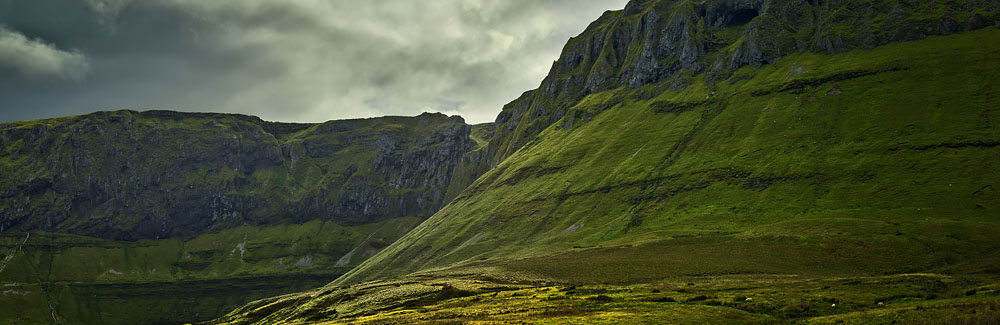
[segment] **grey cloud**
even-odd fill
[[[122,108],[233,112],[252,114],[271,120],[313,122],[332,119],[395,115],[415,115],[427,110],[462,115],[468,122],[491,122],[504,104],[539,84],[568,37],[576,35],[605,10],[622,8],[627,0],[558,0],[536,1],[441,0],[431,1],[394,0],[372,1],[320,0],[286,1],[254,0],[211,1],[195,0],[86,0],[86,10],[75,17],[93,24],[76,28],[84,33],[27,24],[25,30],[36,30],[77,45],[92,59],[93,72],[83,88],[22,89],[23,96],[8,106],[10,111],[48,109],[51,115],[77,114],[89,110]],[[80,6],[71,0],[36,0],[66,6]],[[0,76],[0,97],[19,91],[7,88]],[[25,115],[1,114],[0,121]],[[58,100],[48,97],[61,89]],[[4,18],[0,1],[0,24]]]
[[[82,54],[76,51],[64,51],[39,39],[30,39],[18,32],[0,26],[0,65],[33,79],[54,78],[72,80],[82,80],[89,69],[87,58]]]

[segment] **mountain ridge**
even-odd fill
[[[885,89],[883,94],[872,91],[871,99],[862,99],[856,95],[842,95],[845,84],[853,84],[855,88],[878,88],[864,80],[888,78],[895,83],[900,83],[901,74],[918,78],[940,78],[950,72],[930,69],[922,64],[934,64],[951,69],[968,77],[962,85],[962,96],[972,96],[986,102],[974,104],[983,106],[983,112],[966,112],[958,115],[974,118],[983,117],[988,121],[992,107],[988,99],[994,90],[987,89],[976,94],[971,90],[994,77],[988,73],[978,76],[971,70],[918,47],[894,47],[908,49],[892,52],[898,59],[887,58],[885,54],[869,54],[876,56],[869,63],[860,58],[869,53],[888,53],[880,44],[909,44],[936,34],[953,34],[964,30],[982,28],[993,32],[1000,8],[996,2],[950,2],[946,5],[938,3],[903,2],[886,2],[870,3],[862,8],[886,7],[884,11],[854,10],[832,10],[851,7],[852,1],[809,2],[805,1],[757,1],[737,2],[715,1],[698,2],[686,1],[632,1],[624,11],[607,13],[590,26],[581,36],[571,39],[559,61],[553,65],[553,70],[538,89],[528,92],[504,108],[495,122],[497,131],[489,145],[491,168],[452,203],[385,251],[348,273],[333,284],[348,284],[427,269],[446,267],[452,263],[476,264],[475,259],[515,259],[519,256],[532,256],[531,249],[540,239],[530,240],[514,238],[502,231],[487,230],[509,222],[518,226],[512,226],[530,234],[546,232],[556,236],[563,229],[568,232],[582,221],[561,219],[582,213],[563,201],[568,198],[589,196],[595,200],[605,200],[617,196],[631,197],[631,201],[613,203],[619,210],[608,211],[593,207],[601,213],[625,214],[624,219],[617,221],[606,220],[607,224],[598,224],[610,228],[615,238],[643,226],[643,219],[635,220],[642,209],[639,203],[668,199],[670,193],[682,193],[710,189],[712,184],[720,181],[741,186],[745,190],[765,190],[781,183],[819,182],[831,176],[812,172],[807,173],[763,168],[769,164],[789,165],[775,161],[758,166],[753,162],[741,162],[747,166],[717,166],[713,169],[695,168],[698,164],[714,164],[696,160],[685,162],[691,170],[686,172],[675,164],[684,163],[683,156],[704,147],[738,154],[740,149],[718,144],[704,143],[706,137],[718,137],[711,132],[712,127],[744,130],[743,139],[728,139],[715,141],[742,142],[756,138],[769,139],[774,135],[755,133],[733,120],[719,121],[720,117],[731,119],[735,100],[746,102],[759,102],[769,100],[799,107],[809,107],[836,102],[850,107],[846,97],[876,103],[886,111],[879,114],[904,114],[891,103],[880,102],[877,98],[885,98],[899,90]],[[830,43],[838,46],[827,47],[828,42],[810,43],[788,43],[788,47],[759,45],[759,49],[772,49],[772,55],[749,55],[758,61],[745,61],[746,53],[754,52],[748,44],[757,44],[771,38],[793,37],[796,30],[790,27],[785,31],[764,35],[760,33],[763,24],[786,17],[789,26],[814,26],[801,21],[805,16],[793,19],[789,16],[806,9],[815,11],[828,10],[823,14],[836,16],[833,22],[844,22],[848,25],[871,24],[872,19],[877,19],[890,28],[878,35],[889,35],[882,39],[845,34],[851,30],[831,30],[829,35],[825,32],[804,34],[808,38],[812,35],[826,35],[826,40],[831,36],[845,41]],[[642,43],[648,38],[616,36],[616,29],[612,26],[639,26],[648,21],[658,21],[657,15],[677,18],[690,23],[674,25],[681,27],[663,29],[662,38],[674,40],[671,54],[678,57],[675,65],[665,65],[667,73],[653,84],[631,84],[640,54],[652,51],[649,46],[643,46],[641,51],[624,51],[627,47]],[[651,134],[673,140],[660,144],[660,151],[667,156],[660,161],[650,156],[660,155],[655,148],[634,144],[647,135],[635,134],[622,130],[617,134],[607,127],[594,126],[594,121],[609,114],[617,116],[613,111],[627,109],[636,114],[646,117],[644,110],[649,109],[653,115],[647,118],[658,120],[675,116],[683,124],[673,125],[666,119],[661,126],[675,129],[656,130],[651,124],[646,126]],[[724,4],[738,4],[736,13],[747,8],[758,10],[758,15],[742,22],[742,31],[731,38],[737,47],[713,45],[716,52],[704,51],[700,46],[688,51],[684,49],[686,42],[702,39],[682,29],[691,27],[694,19],[701,26],[722,25],[735,20],[715,12],[734,12]],[[616,141],[618,146],[631,148],[635,151],[626,155],[620,148],[606,147],[593,135],[587,140],[598,146],[592,148],[584,146],[571,150],[565,147],[586,130],[600,129],[599,136],[607,138],[608,143]],[[951,139],[938,141],[967,143],[970,137],[988,145],[992,123],[969,120],[972,125],[985,125],[985,130],[968,130],[969,134],[957,136],[963,140]],[[989,51],[971,48],[965,43],[963,48],[941,48],[957,59],[966,55],[960,51],[976,52],[984,60],[991,61]],[[786,109],[779,110],[790,116],[798,116],[798,121],[814,121],[818,118],[852,119],[841,114],[829,113],[817,117]],[[803,134],[838,131],[820,131],[842,122],[824,120],[817,123],[816,130],[804,129],[799,124],[789,124],[788,128]],[[597,159],[590,165],[607,168],[610,174],[597,176],[579,168],[580,159]],[[775,116],[772,109],[776,103],[764,105],[764,113],[742,113],[759,128],[762,116]],[[616,78],[607,78],[594,74],[602,64],[610,64],[618,73]],[[823,64],[826,58],[814,56],[805,49],[818,49],[826,55],[841,56],[837,64]],[[965,105],[964,99],[948,99],[934,96],[933,100],[945,107]],[[649,155],[651,160],[645,163],[631,162],[620,156],[605,157],[607,151],[635,158]],[[803,61],[783,65],[783,71],[770,68],[782,57]],[[449,247],[474,248],[476,244],[482,247],[466,254],[455,254]],[[544,134],[563,134],[549,139],[561,139],[567,143],[557,144],[551,140],[546,143]],[[919,85],[910,85],[907,92],[918,98]],[[920,52],[935,58],[926,62],[912,54]],[[890,152],[898,152],[906,145],[892,145],[884,148]],[[934,148],[949,146],[933,143],[923,143],[917,147]],[[757,152],[783,152],[791,149],[776,151],[775,147],[762,147]],[[717,4],[725,10],[717,11],[705,9],[706,4]],[[856,175],[851,177],[864,179],[880,173],[876,170],[866,172],[869,176]],[[699,54],[686,61],[679,58],[686,52]],[[808,95],[811,100],[799,102],[789,99],[804,95]],[[676,174],[658,175],[664,168],[673,168]],[[726,32],[707,28],[700,35]],[[812,143],[801,143],[802,148],[818,148],[823,148]],[[841,126],[840,132],[858,133],[847,126]],[[550,228],[549,220],[557,220],[560,229]],[[730,161],[733,157],[715,156],[716,161]],[[945,24],[948,28],[929,28],[949,21],[958,22]],[[846,50],[869,47],[874,49],[861,52]],[[805,161],[815,161],[814,157],[794,156]],[[941,89],[958,88],[954,86],[934,84]],[[452,230],[448,231],[433,230],[446,225]],[[488,253],[489,250],[510,250],[505,253]],[[911,129],[929,121],[915,121]],[[526,219],[540,224],[534,226],[524,224]],[[874,35],[872,30],[859,29],[863,33]],[[612,195],[607,193],[615,190],[628,191]],[[622,170],[630,172],[627,176],[617,176]],[[590,245],[603,240],[584,240]],[[638,123],[637,121],[621,121],[626,125]],[[532,185],[518,186],[524,181],[530,181]],[[834,26],[828,21],[817,26]],[[882,120],[887,125],[896,125],[890,120]],[[630,140],[622,134],[630,134],[636,140]],[[818,87],[830,87],[822,92],[817,91]],[[784,132],[779,129],[772,129],[776,135]],[[827,144],[835,147],[848,145],[832,143]],[[587,49],[603,49],[587,54]],[[798,50],[798,44],[805,44],[803,50]],[[776,155],[761,159],[779,159]],[[868,122],[873,129],[881,126]],[[518,162],[512,162],[512,157],[519,156]],[[622,244],[630,244],[629,240],[621,239]],[[518,250],[519,244],[530,249]],[[980,160],[976,163],[979,167],[986,163]],[[889,20],[888,14],[894,14],[896,18]],[[842,186],[864,186],[847,183]],[[791,123],[786,117],[776,118]],[[584,213],[574,218],[585,219]],[[648,33],[635,33],[632,35],[651,35]],[[899,119],[913,119],[900,115]],[[577,170],[573,175],[567,169]],[[704,229],[710,233],[719,230]],[[491,237],[495,239],[494,243],[488,243]],[[670,15],[656,13],[667,11]],[[633,203],[639,207],[628,208]],[[578,134],[569,138],[566,134]],[[533,150],[521,150],[535,146]],[[740,207],[744,204],[732,201]],[[744,209],[735,205],[732,209]],[[758,73],[767,73],[766,78]],[[455,232],[464,233],[456,237]],[[990,186],[984,183],[977,186]],[[851,56],[859,58],[852,61]],[[608,161],[622,163],[617,165]]]
[[[139,323],[175,323],[207,320],[250,300],[323,285],[388,245],[445,203],[479,175],[465,166],[475,163],[490,124],[466,125],[461,117],[429,112],[415,117],[388,117],[308,123],[266,122],[253,115],[120,110],[52,119],[0,123],[0,246],[4,255],[0,276],[6,291],[0,298],[0,322]]]
[[[200,166],[196,172],[177,169],[179,191],[196,190],[187,205],[174,207],[183,223],[167,225],[118,212],[113,207],[160,204],[127,199],[122,189],[91,211],[118,213],[110,217],[95,212],[78,219],[59,207],[83,208],[65,193],[63,177],[29,162],[3,160],[34,155],[75,168],[99,166],[122,175],[142,167],[73,154],[82,148],[120,150],[118,141],[140,138],[131,129],[85,141],[51,137],[50,120],[0,124],[0,166],[8,177],[0,179],[1,243],[12,251],[6,279],[24,297],[12,296],[0,307],[33,306],[31,319],[46,321],[58,309],[66,319],[105,319],[132,323],[138,319],[74,300],[106,289],[104,283],[184,281],[213,288],[218,278],[264,282],[291,274],[338,278],[321,289],[257,300],[209,323],[504,321],[642,320],[675,312],[702,320],[777,322],[854,320],[916,321],[980,310],[995,319],[1000,267],[1000,191],[997,88],[1000,72],[1000,1],[722,0],[693,1],[633,0],[621,11],[608,11],[568,43],[541,85],[504,106],[494,123],[474,126],[441,114],[307,124],[271,123],[248,116],[152,112],[153,130],[227,130],[195,141],[149,142],[185,166]],[[82,183],[86,198],[111,185],[131,182],[128,178]],[[122,124],[140,113],[124,111],[94,115]],[[220,163],[206,163],[206,155],[184,155],[186,151],[226,153]],[[59,233],[108,234],[109,241]],[[95,127],[85,124],[62,134],[76,135]],[[224,190],[203,192],[198,182]],[[63,149],[54,153],[37,151],[52,145]],[[231,129],[247,136],[228,137]]]
[[[490,145],[489,168],[493,168],[547,127],[571,112],[567,109],[588,94],[620,87],[638,88],[652,84],[662,84],[649,91],[680,90],[692,83],[691,74],[706,73],[708,83],[724,80],[740,67],[770,63],[790,54],[809,51],[832,54],[857,49],[870,49],[880,45],[921,39],[933,35],[945,35],[991,26],[1000,27],[1000,6],[994,1],[903,2],[897,1],[795,1],[773,0],[733,1],[720,0],[702,1],[645,0],[629,2],[624,10],[606,12],[578,36],[571,38],[539,87],[527,92],[503,107],[495,122],[498,131]]]
[[[1000,28],[988,28],[836,54],[798,53],[761,67],[746,66],[736,70],[727,82],[708,83],[703,73],[682,90],[622,87],[586,96],[562,117],[478,179],[443,209],[382,251],[327,286],[295,294],[258,300],[205,324],[479,322],[598,323],[647,323],[651,321],[762,323],[988,323],[997,319],[1000,242],[994,234],[1000,231],[997,163],[1000,157],[996,80],[1000,80]]]
[[[55,230],[112,239],[135,239],[189,236],[210,229],[219,230],[242,224],[272,224],[276,222],[302,222],[319,218],[355,225],[404,216],[427,217],[445,202],[453,170],[464,154],[479,146],[467,137],[470,129],[459,116],[450,118],[442,114],[425,114],[415,118],[395,117],[334,121],[310,124],[265,122],[256,117],[236,114],[115,111],[56,119],[4,123],[0,131],[7,176],[0,185],[4,206],[0,208],[0,228]],[[279,192],[267,194],[252,188],[293,188],[312,183],[301,197]],[[23,194],[39,196],[51,195],[49,206],[35,209]],[[376,152],[355,162],[345,153],[364,154],[366,149],[354,149],[363,142]],[[96,218],[74,226],[62,222],[90,218]],[[424,134],[408,134],[407,127],[425,129]],[[368,186],[368,177],[375,183],[386,183],[384,187]],[[162,202],[144,202],[166,196],[172,199]],[[284,179],[282,172],[299,179]],[[412,191],[424,187],[430,191]],[[23,160],[32,156],[43,159]]]
[[[479,169],[485,172],[453,201],[384,250],[321,289],[255,301],[207,324],[457,322],[645,323],[650,321],[799,323],[994,322],[997,318],[996,285],[1000,262],[997,181],[998,137],[995,81],[1000,77],[1000,3],[993,1],[675,1],[633,0],[621,11],[607,12],[567,45],[542,84],[503,107]],[[945,289],[960,283],[972,284],[971,289]]]

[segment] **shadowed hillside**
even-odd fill
[[[116,111],[56,119],[0,124],[4,176],[0,181],[0,225],[1,229],[57,231],[102,238],[133,240],[186,236],[248,224],[260,225],[321,219],[348,225],[361,225],[404,216],[427,217],[448,201],[446,194],[455,168],[464,154],[478,147],[469,136],[470,129],[461,118],[428,113],[420,116],[334,121],[318,124],[292,124],[265,122],[250,116],[222,114]]]
[[[307,124],[274,123],[243,115],[197,113],[114,111],[54,119],[5,123],[0,126],[0,253],[4,254],[0,274],[5,290],[0,299],[0,322],[139,323],[175,323],[210,319],[252,299],[316,287],[329,282],[393,242],[448,201],[479,175],[462,166],[473,164],[489,125],[467,126],[460,117],[431,114]]]

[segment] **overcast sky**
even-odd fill
[[[416,115],[425,111],[462,115],[469,123],[491,122],[504,104],[538,85],[570,36],[575,36],[604,11],[622,9],[627,0],[297,0],[0,0],[0,121],[45,118],[116,109],[202,111],[244,113],[275,121],[306,122],[389,115]]]

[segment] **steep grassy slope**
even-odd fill
[[[1000,77],[1000,29],[990,29],[834,55],[794,54],[769,66],[740,68],[729,80],[709,85],[701,74],[692,76],[692,86],[682,91],[657,91],[656,85],[635,89],[621,88],[590,95],[515,154],[482,177],[446,207],[385,250],[325,288],[255,301],[207,324],[528,322],[535,323],[648,323],[652,320],[682,323],[993,323],[1000,319],[1000,293],[996,276],[1000,269],[1000,195],[994,189],[1000,181],[1000,131],[993,120],[1000,111],[995,83]],[[906,274],[919,270],[949,274]]]
[[[486,264],[557,281],[588,282],[633,282],[685,275],[752,273],[803,274],[821,276],[933,271],[967,273],[1000,271],[1000,171],[999,89],[995,86],[1000,76],[1000,29],[989,29],[833,55],[798,53],[761,67],[744,66],[723,82],[707,83],[704,74],[690,75],[690,86],[681,91],[660,91],[656,84],[636,89],[618,88],[587,96],[536,138],[478,180],[450,204],[407,235],[336,282],[344,284],[424,270]]]
[[[831,54],[842,53],[855,49],[869,49],[891,43],[919,40],[932,35],[945,35],[992,26],[1000,27],[1000,3],[994,0],[891,1],[845,0],[803,1],[799,0],[631,0],[624,10],[607,12],[578,36],[570,39],[538,89],[527,92],[503,108],[496,120],[497,131],[490,142],[487,166],[494,167],[537,136],[540,132],[569,114],[571,108],[587,95],[622,87],[636,88],[657,83],[654,95],[663,90],[682,90],[695,82],[691,75],[704,74],[703,80],[709,83],[730,79],[736,68],[774,63],[785,56],[805,52]]]
[[[326,288],[256,301],[215,322],[236,324],[290,322],[370,323],[531,321],[544,323],[645,322],[652,318],[682,322],[851,322],[855,323],[994,322],[999,318],[995,275],[1000,269],[1000,184],[1000,129],[996,126],[1000,44],[1000,4],[995,1],[797,1],[793,0],[701,1],[632,0],[623,11],[608,12],[569,42],[541,86],[508,104],[498,116],[488,145],[466,155],[460,170],[490,170],[427,221]],[[935,272],[949,275],[901,273]]]

